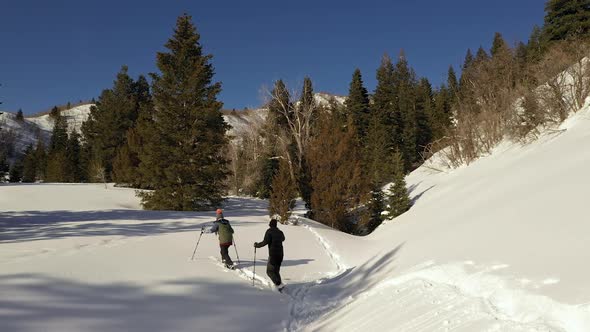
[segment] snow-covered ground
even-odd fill
[[[360,331],[590,331],[590,249],[590,227],[587,204],[590,191],[590,111],[587,107],[568,119],[558,131],[549,132],[528,146],[505,142],[490,155],[460,169],[435,171],[440,165],[425,165],[406,178],[415,204],[409,212],[379,227],[372,235],[363,238],[346,235],[302,217],[298,226],[281,226],[286,236],[283,275],[288,286],[287,296],[270,289],[265,273],[266,248],[258,251],[256,287],[251,285],[254,256],[252,242],[261,240],[268,221],[265,201],[230,197],[224,210],[236,230],[236,240],[242,265],[240,271],[227,271],[218,264],[219,249],[213,235],[203,235],[194,260],[190,259],[202,226],[213,220],[213,212],[169,212],[141,211],[133,190],[93,185],[40,184],[0,185],[0,331]]]
[[[253,242],[262,240],[268,221],[265,200],[229,198],[224,212],[236,231],[236,243],[243,272],[228,271],[218,265],[219,244],[213,234],[203,235],[193,261],[191,257],[202,227],[214,219],[214,212],[196,213],[141,211],[133,190],[93,185],[50,184],[0,186],[0,297],[0,331],[248,331],[281,331],[290,321],[290,298],[271,289],[265,274],[267,248],[258,249],[256,272],[260,279],[253,288],[250,278],[254,259]],[[338,267],[323,249],[321,242],[304,227],[283,226],[287,239],[285,246],[286,255],[282,270],[283,277],[293,288],[333,273]],[[236,252],[231,247],[230,255],[237,261]]]

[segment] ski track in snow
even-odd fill
[[[401,322],[392,331],[424,332],[429,331],[517,331],[558,332],[562,331],[583,332],[590,323],[590,313],[586,304],[575,306],[559,303],[548,297],[529,293],[519,288],[512,288],[505,278],[487,273],[496,270],[495,266],[478,266],[475,272],[470,273],[466,267],[473,266],[465,263],[450,263],[452,264],[424,266],[402,273],[398,276],[386,279],[354,299],[341,304],[337,311],[328,314],[325,330],[330,330],[330,321],[347,320],[348,331],[362,331],[366,323],[375,328],[375,321],[392,321]],[[323,330],[321,321],[313,330]],[[352,311],[356,315],[346,315]],[[392,328],[384,325],[384,329]],[[539,282],[546,283],[547,279]]]
[[[304,283],[300,285],[287,285],[283,294],[290,298],[289,307],[290,318],[285,322],[285,331],[292,332],[302,330],[306,324],[316,319],[323,314],[337,306],[337,302],[332,302],[332,305],[327,306],[317,303],[307,302],[307,296],[312,288],[321,285],[327,281],[336,278],[346,272],[346,266],[342,261],[339,255],[334,252],[330,243],[311,226],[305,223],[306,218],[298,218],[304,228],[308,230],[315,238],[336,267],[336,271],[328,274],[324,277],[312,282]],[[266,289],[276,291],[274,284],[269,280],[258,273],[254,275],[253,270],[238,267],[233,270],[227,269],[220,260],[210,255],[211,261],[220,268],[228,272],[234,272],[241,278],[250,282],[255,278],[256,282],[255,286],[260,289]],[[259,287],[262,283],[263,287]]]

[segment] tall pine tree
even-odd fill
[[[367,89],[364,87],[360,69],[358,68],[354,71],[350,85],[348,97],[345,102],[346,110],[348,116],[352,121],[357,130],[357,139],[359,142],[363,142],[367,134],[370,114],[369,107],[369,101]]]
[[[567,38],[587,35],[590,30],[590,2],[587,0],[547,0],[545,7],[546,14],[543,35],[544,42],[563,40]]]
[[[117,150],[125,143],[127,131],[134,125],[138,115],[138,98],[136,92],[136,84],[128,74],[128,68],[123,66],[117,76],[112,89],[107,89],[102,92],[96,105],[91,108],[91,112],[89,118],[82,126],[82,132],[87,143],[95,160],[99,160],[105,168],[108,180],[111,178],[113,163]]]
[[[228,142],[226,135],[229,126],[225,122],[220,111],[223,104],[216,99],[222,84],[212,82],[214,71],[210,61],[213,56],[204,54],[199,41],[200,37],[191,21],[191,17],[186,14],[178,18],[173,37],[165,45],[168,51],[157,53],[157,65],[161,73],[153,75],[153,86],[154,113],[150,138],[140,156],[141,162],[140,167],[152,168],[154,191],[141,194],[144,207],[150,209],[183,210],[195,210],[214,207],[221,203],[224,190],[224,182],[228,174],[228,161],[225,155]]]
[[[410,67],[403,51],[401,51],[394,73],[395,90],[397,94],[396,113],[396,117],[397,127],[400,128],[397,138],[397,147],[402,154],[405,161],[405,169],[409,171],[413,166],[414,162],[418,160],[418,156],[416,152],[416,116],[415,111],[416,93],[416,76],[412,68]]]

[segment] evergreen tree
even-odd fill
[[[65,151],[67,144],[68,139],[67,128],[67,123],[65,118],[59,115],[56,119],[55,124],[53,129],[49,148],[50,152],[61,151]]]
[[[394,74],[395,89],[397,94],[396,113],[397,127],[400,128],[397,147],[402,154],[406,162],[405,169],[409,171],[417,160],[416,147],[416,116],[415,111],[416,93],[416,76],[413,70],[409,65],[402,50],[397,63]]]
[[[314,219],[331,227],[345,231],[352,232],[352,226],[351,211],[359,204],[362,193],[367,192],[365,182],[361,170],[361,161],[355,137],[357,132],[354,124],[350,123],[346,125],[335,119],[333,115],[335,110],[331,113],[325,112],[319,116],[317,132],[310,147],[309,158],[309,163],[311,171],[313,192],[311,201],[311,205]]]
[[[455,98],[455,97],[458,93],[460,88],[459,85],[455,70],[454,70],[453,66],[449,66],[447,78],[447,85],[451,93],[451,98]]]
[[[23,113],[21,109],[19,109],[16,115],[16,121],[22,122],[24,121],[24,117]]]
[[[65,171],[67,175],[66,181],[75,183],[82,182],[83,178],[83,170],[81,166],[81,156],[80,135],[74,130],[69,136],[66,148],[66,158],[67,162]]]
[[[430,83],[427,78],[422,78],[419,83],[416,89],[416,151],[417,156],[422,157],[424,151],[433,140],[434,115],[433,102],[433,91]]]
[[[464,71],[472,65],[474,61],[474,58],[471,49],[468,49],[466,54],[462,68],[463,72]]]
[[[260,166],[258,167],[260,170],[260,177],[258,183],[254,186],[258,189],[256,189],[256,197],[263,199],[269,199],[272,191],[272,181],[274,177],[277,173],[279,168],[279,163],[275,153],[270,151],[265,154],[260,159]]]
[[[35,151],[31,145],[29,145],[24,152],[23,171],[22,182],[27,183],[32,183],[36,181],[37,169],[37,163]]]
[[[496,32],[494,36],[491,52],[492,57],[498,56],[499,53],[505,52],[510,49],[500,33]]]
[[[49,114],[50,118],[57,120],[58,119],[60,115],[60,111],[58,107],[56,106],[54,106],[51,110]]]
[[[545,18],[543,34],[543,39],[548,42],[567,39],[567,38],[587,35],[590,30],[590,2],[587,0],[547,0],[545,7]]]
[[[50,182],[63,182],[67,180],[67,164],[66,151],[68,142],[67,123],[64,117],[58,115],[55,122],[49,147],[49,151],[47,159],[46,172],[46,180]]]
[[[154,118],[154,108],[149,85],[145,77],[140,76],[136,85],[136,93],[138,97],[138,118],[133,128],[128,131],[126,145],[129,152],[129,160],[133,170],[128,171],[135,173],[130,178],[116,179],[116,182],[127,183],[139,188],[152,189],[154,188],[153,180],[156,173],[149,167],[141,167],[142,160],[139,156],[143,156],[145,161],[149,159],[149,155],[144,153],[144,145],[148,144],[155,131]]]
[[[46,167],[47,163],[47,156],[44,143],[42,139],[39,139],[34,153],[34,157],[36,166],[36,171],[35,178],[38,180],[45,180]]]
[[[229,127],[225,122],[220,111],[223,104],[215,99],[221,88],[221,83],[212,83],[214,71],[210,63],[211,55],[204,55],[199,41],[200,37],[191,21],[191,17],[186,14],[178,18],[174,35],[165,45],[168,51],[157,55],[157,65],[161,74],[153,74],[153,83],[152,87],[154,106],[151,135],[142,152],[140,167],[152,169],[148,173],[156,175],[152,180],[155,191],[140,194],[144,207],[149,209],[190,210],[214,207],[221,203],[224,190],[223,183],[228,175],[228,161],[224,154],[228,144],[226,133]]]
[[[395,138],[400,134],[397,125],[393,120],[396,109],[396,99],[394,82],[393,78],[394,68],[389,56],[384,55],[382,59],[381,64],[377,71],[377,84],[370,113],[368,130],[363,154],[364,158],[364,168],[371,182],[381,185],[389,180],[390,166],[389,162],[393,148],[396,144]]]
[[[270,216],[278,215],[281,223],[287,223],[288,220],[291,214],[291,201],[296,197],[296,187],[291,178],[289,165],[286,160],[281,159],[277,173],[272,180],[272,190],[269,202],[269,208]]]
[[[357,140],[360,142],[364,141],[367,131],[370,113],[369,112],[369,101],[367,89],[363,85],[361,71],[357,68],[354,72],[350,85],[348,97],[345,102],[346,110],[347,115],[351,118],[352,122],[357,130]]]
[[[395,112],[395,106],[396,98],[394,76],[394,66],[389,55],[383,55],[380,66],[377,71],[376,77],[377,81],[377,85],[373,97],[373,103],[371,109],[371,117],[377,117],[379,122],[383,123],[393,138],[399,134],[398,129],[392,120]],[[389,146],[390,149],[393,145],[393,141]]]
[[[398,153],[394,158],[394,182],[387,195],[388,203],[388,218],[394,218],[404,213],[411,207],[411,203],[408,192],[406,187],[403,157]]]
[[[542,56],[545,51],[545,46],[542,40],[542,29],[536,25],[535,25],[532,31],[527,44],[527,63],[535,63],[541,60]]]
[[[89,119],[82,126],[82,132],[87,143],[90,147],[93,155],[102,163],[105,168],[108,180],[112,174],[112,165],[117,149],[125,143],[127,131],[133,126],[138,116],[138,101],[137,88],[138,84],[127,74],[128,68],[123,66],[117,76],[112,89],[104,90],[95,106],[91,107]]]
[[[433,98],[434,100],[433,110],[432,131],[433,140],[439,139],[445,136],[451,125],[452,112],[451,111],[452,103],[456,101],[457,97],[443,84],[434,94]]]
[[[490,57],[489,56],[483,47],[480,46],[477,52],[473,63],[476,64],[480,64],[485,62],[489,60]]]
[[[269,119],[274,130],[275,129],[287,131],[289,130],[288,121],[293,119],[293,106],[291,102],[290,95],[283,81],[281,80],[276,81],[273,89],[271,92],[271,99],[268,106],[269,112]]]
[[[385,209],[384,196],[383,192],[379,186],[374,186],[371,192],[371,197],[367,205],[369,213],[369,220],[367,226],[367,233],[370,233],[376,229],[383,221],[383,213]]]
[[[300,108],[299,115],[312,110],[311,118],[309,122],[309,127],[304,135],[311,137],[311,134],[315,125],[317,115],[316,112],[317,106],[314,99],[312,82],[309,77],[305,77],[298,106]],[[310,170],[307,163],[307,156],[306,156],[308,147],[306,146],[303,155],[298,157],[301,159],[299,160],[300,164],[298,171],[298,187],[302,198],[308,207],[311,203],[311,195],[312,191],[311,184],[311,177]]]
[[[10,166],[9,166],[6,154],[2,152],[0,152],[0,183],[5,181],[5,178],[10,169]]]
[[[16,183],[21,182],[23,174],[23,161],[21,158],[17,158],[16,160],[10,168],[9,175],[9,182],[14,183]]]

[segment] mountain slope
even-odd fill
[[[504,142],[490,155],[458,169],[438,172],[433,169],[443,168],[433,160],[410,174],[407,180],[415,204],[407,213],[379,227],[373,234],[362,240],[340,236],[334,238],[330,230],[320,229],[336,252],[352,267],[334,283],[328,282],[308,294],[307,301],[330,310],[318,310],[316,321],[310,325],[302,324],[303,329],[313,331],[358,331],[362,330],[421,331],[590,331],[590,268],[586,263],[590,260],[587,200],[590,195],[590,149],[590,110],[587,106],[562,124],[558,131],[547,133],[537,141],[527,145]],[[352,296],[341,290],[358,288]],[[327,293],[336,307],[324,302]]]

